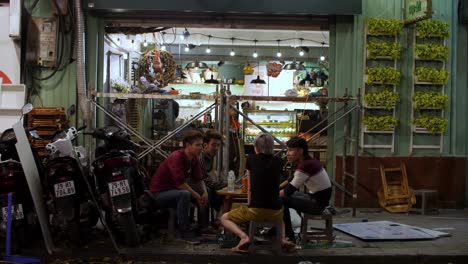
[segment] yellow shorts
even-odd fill
[[[228,219],[238,224],[252,221],[265,222],[274,221],[283,219],[283,212],[284,208],[277,210],[261,208],[250,208],[246,206],[242,206],[231,210],[228,214]]]

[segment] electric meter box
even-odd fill
[[[54,17],[45,18],[41,17],[32,17],[29,25],[28,32],[28,45],[26,57],[26,61],[28,65],[32,65],[46,67],[55,67],[57,62],[57,33],[58,35],[57,26],[57,19]]]

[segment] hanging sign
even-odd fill
[[[405,24],[411,24],[421,20],[428,19],[432,17],[432,0],[405,0],[405,4],[404,21]]]

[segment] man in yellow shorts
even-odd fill
[[[249,236],[237,225],[251,221],[268,221],[281,220],[283,216],[283,208],[280,202],[279,195],[280,174],[282,167],[282,160],[278,157],[273,156],[273,148],[274,142],[271,135],[264,133],[257,136],[254,141],[255,155],[250,155],[247,159],[247,177],[249,178],[248,193],[248,206],[242,206],[224,214],[221,218],[221,222],[225,229],[233,233],[240,238],[239,244],[230,250],[237,252],[246,252],[251,241]],[[283,246],[291,248],[291,243],[283,240]]]

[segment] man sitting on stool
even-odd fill
[[[287,143],[287,160],[296,166],[293,179],[280,192],[281,199],[284,207],[284,217],[285,231],[286,235],[291,241],[295,241],[294,233],[292,227],[289,208],[295,209],[299,212],[311,214],[321,214],[324,209],[329,205],[332,191],[330,179],[327,173],[318,160],[311,158],[308,152],[308,145],[306,140],[297,136],[290,139]],[[304,185],[308,193],[299,192],[299,188]]]
[[[163,161],[154,175],[151,181],[150,190],[153,194],[156,204],[163,208],[176,208],[179,233],[180,239],[191,240],[195,240],[195,235],[190,231],[189,224],[189,210],[191,202],[191,197],[201,207],[206,207],[208,202],[208,196],[202,177],[202,170],[198,158],[202,151],[203,135],[200,131],[190,130],[185,133],[183,140],[183,144],[184,148],[173,152],[167,159]],[[195,183],[200,183],[201,193],[197,192],[187,184],[187,179],[192,179]]]

